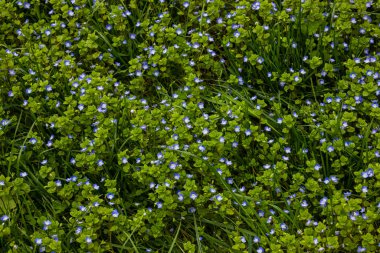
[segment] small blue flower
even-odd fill
[[[304,208],[306,208],[308,205],[307,201],[305,200],[304,199],[301,203],[301,206]]]
[[[209,129],[208,128],[204,128],[202,131],[202,132],[203,135],[207,135],[209,133]]]
[[[3,215],[0,219],[0,220],[4,222],[8,220],[9,220],[9,216],[5,215]]]
[[[259,253],[264,253],[265,252],[264,248],[260,247],[259,247],[256,252]]]
[[[280,228],[284,231],[288,229],[288,227],[285,223],[281,223],[280,226]]]
[[[195,200],[198,196],[199,195],[195,192],[193,190],[190,194],[190,198],[193,200]]]
[[[338,183],[338,178],[335,176],[330,176],[330,180],[334,183]]]
[[[27,176],[29,174],[26,172],[20,172],[20,177],[24,177],[23,178]]]
[[[118,209],[117,211],[116,209],[112,211],[111,215],[116,218],[120,215],[119,214]]]
[[[41,238],[37,238],[34,240],[35,244],[40,245],[42,244],[42,239]]]
[[[327,197],[323,197],[320,201],[320,205],[323,207],[326,207],[328,199]]]
[[[252,10],[259,10],[260,8],[260,2],[257,1],[255,2],[251,5]]]
[[[85,241],[87,244],[91,244],[92,242],[91,236],[90,238],[88,235],[85,239]]]
[[[179,165],[175,162],[171,162],[169,163],[169,167],[172,171],[173,170]]]
[[[9,75],[14,76],[16,74],[15,70],[11,69],[8,71],[9,72]],[[8,94],[9,95],[9,93]],[[12,93],[13,94],[13,93]],[[13,95],[12,95],[13,96]]]

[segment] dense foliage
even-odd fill
[[[318,1],[314,0],[188,0],[130,0],[48,0],[12,1],[0,0],[0,248],[6,252],[380,252],[380,232],[380,2],[365,0]]]

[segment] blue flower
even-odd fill
[[[91,236],[90,238],[88,235],[85,239],[85,241],[87,244],[91,244],[92,242]]]
[[[308,205],[307,201],[305,200],[304,199],[301,203],[301,206],[304,208],[306,208]]]
[[[362,172],[361,171],[361,176],[365,179],[369,177],[368,174],[368,172],[366,171]]]
[[[257,1],[255,2],[251,5],[252,10],[259,10],[260,8],[260,2]]]
[[[202,131],[203,135],[207,135],[209,133],[209,129],[208,128],[204,128]]]
[[[3,215],[0,219],[0,220],[4,222],[8,220],[9,220],[9,216],[5,215]]]
[[[259,253],[264,253],[265,252],[264,248],[260,247],[259,247],[256,252]]]
[[[195,192],[193,190],[190,194],[190,198],[193,200],[195,200],[198,196],[199,195]]]
[[[119,214],[118,210],[114,209],[111,214],[112,216],[116,218],[117,216],[118,218]]]
[[[175,162],[171,162],[169,163],[169,167],[172,171],[173,170],[179,165]]]
[[[320,205],[323,207],[326,207],[328,199],[327,197],[323,197],[320,201]]]
[[[124,164],[128,163],[128,161],[126,157],[123,157],[121,160],[122,163]]]
[[[288,227],[285,223],[281,223],[280,226],[280,228],[284,231],[288,229]]]
[[[104,165],[103,159],[102,161],[101,159],[97,161],[97,165],[100,167]]]
[[[182,193],[178,192],[177,195],[178,193],[178,199],[179,201],[183,201],[184,199],[184,195]]]

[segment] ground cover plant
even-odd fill
[[[365,0],[316,1],[312,0],[188,0],[109,0],[41,0],[20,1],[0,0],[0,252],[329,252],[380,252],[380,76],[380,2]]]

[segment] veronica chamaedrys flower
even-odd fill
[[[102,161],[101,159],[97,161],[97,165],[100,167],[104,165],[103,159]]]
[[[112,200],[114,198],[114,194],[112,193],[107,193],[106,198],[110,200]]]
[[[178,192],[177,195],[178,195],[178,199],[179,201],[183,201],[184,199],[184,195],[182,193]]]
[[[234,33],[234,37],[238,38],[239,36],[240,38],[240,32],[236,31]]]
[[[119,215],[119,213],[117,209],[114,209],[111,214],[113,217],[117,218]]]
[[[9,221],[9,216],[8,215],[4,215],[0,217],[0,220],[3,222],[7,221],[8,219]]]
[[[190,198],[193,200],[195,200],[198,196],[199,195],[195,192],[193,190],[190,194]]]
[[[85,239],[85,241],[87,244],[91,244],[92,242],[91,236],[90,238],[88,235]]]
[[[288,229],[288,227],[285,223],[281,223],[280,226],[280,228],[284,231]]]
[[[251,6],[252,10],[259,10],[260,8],[260,3],[261,2],[258,1],[254,2]]]
[[[41,238],[37,238],[34,240],[35,244],[40,245],[41,245],[43,241],[42,240]]]
[[[327,205],[328,198],[327,197],[323,197],[320,201],[321,202],[319,202],[322,207],[326,207]]]

